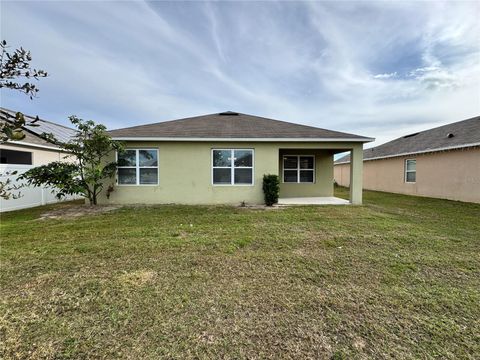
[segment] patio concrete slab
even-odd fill
[[[297,197],[293,198],[279,198],[278,205],[344,205],[351,203],[347,200],[335,197]]]

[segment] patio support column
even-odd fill
[[[350,166],[350,200],[352,204],[362,204],[363,175],[363,144],[358,144],[353,147],[351,151]]]

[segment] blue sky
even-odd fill
[[[480,115],[480,2],[154,2],[132,1],[1,1],[1,36],[13,47],[22,46],[32,51],[35,67],[47,70],[51,76],[39,81],[40,95],[32,101],[22,94],[2,90],[0,105],[68,125],[67,117],[72,114],[105,123],[110,129],[229,110],[375,137],[375,145],[408,133]]]

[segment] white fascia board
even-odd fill
[[[194,142],[362,142],[362,143],[374,141],[374,138],[199,138],[187,137],[183,138],[179,137],[112,137],[113,140],[122,141],[153,141]]]
[[[421,151],[413,152],[409,152],[384,156],[377,157],[365,159],[362,160],[364,161],[368,161],[384,159],[396,157],[408,156],[421,154],[437,152],[453,150],[466,148],[480,146],[480,142],[476,143],[475,143],[460,145],[446,147],[431,149]],[[347,164],[351,162],[349,161],[345,161],[341,162],[337,162],[333,165]],[[367,151],[370,149],[367,149],[363,151]]]
[[[9,145],[18,145],[22,146],[38,148],[43,149],[53,150],[59,152],[68,152],[57,147],[44,145],[37,144],[20,141],[8,141],[4,144]]]

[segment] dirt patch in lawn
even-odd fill
[[[80,217],[90,215],[96,215],[105,213],[113,211],[121,207],[120,205],[98,205],[94,206],[82,204],[77,204],[73,205],[66,206],[42,213],[37,220],[56,219],[68,219]]]

